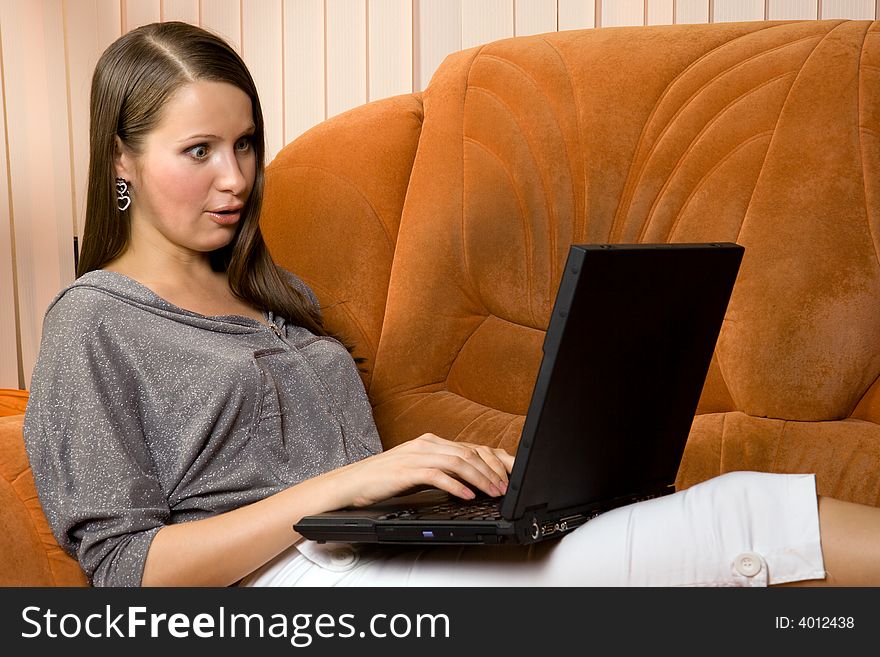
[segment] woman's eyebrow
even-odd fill
[[[194,134],[178,141],[178,143],[189,141],[193,139],[213,139],[218,140],[223,139],[219,136],[214,134],[204,133],[200,133],[198,134]],[[247,127],[241,131],[241,134],[245,134],[250,133],[255,131],[255,125],[252,124]]]
[[[195,139],[220,139],[220,137],[216,135],[212,134],[194,134],[177,141],[181,143]]]

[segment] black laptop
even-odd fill
[[[369,507],[344,509],[303,518],[293,528],[305,537],[322,542],[331,541],[412,544],[524,544],[560,536],[601,513],[620,506],[674,492],[674,481],[744,250],[732,242],[703,244],[571,245],[544,342],[543,357],[504,498],[479,497],[466,501],[434,489],[391,499]]]

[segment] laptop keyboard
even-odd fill
[[[501,498],[480,500],[473,502],[456,502],[452,501],[431,506],[421,506],[408,509],[398,510],[379,517],[380,520],[402,519],[407,520],[501,520],[500,510]]]

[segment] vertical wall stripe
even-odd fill
[[[433,73],[447,55],[462,49],[462,11],[461,0],[414,0],[415,9],[414,20],[415,42],[419,45],[414,50],[414,90],[419,91],[426,87]]]
[[[558,31],[557,0],[515,0],[514,9],[515,20],[514,31],[516,36],[523,36]]]
[[[327,16],[326,23],[327,67],[327,118],[349,109],[367,102],[367,37],[366,0],[325,0]]]
[[[258,89],[264,117],[266,140],[266,161],[270,162],[284,144],[283,73],[282,69],[283,63],[282,28],[283,24],[281,0],[241,0],[241,39],[242,57],[250,70]]]
[[[21,362],[20,336],[18,331],[19,313],[16,291],[16,281],[13,218],[11,204],[11,181],[9,167],[8,141],[9,127],[6,120],[6,88],[4,70],[4,47],[2,30],[0,30],[0,128],[2,132],[3,143],[0,149],[0,309],[0,387],[9,388],[25,387]],[[10,0],[0,0],[0,24],[9,19],[7,11]]]
[[[647,25],[661,25],[674,23],[674,0],[647,0]]]
[[[66,0],[60,0],[63,62],[65,85],[64,85],[66,105],[68,162],[70,168],[69,175],[70,189],[68,195],[68,201],[70,205],[71,232],[74,237],[78,235],[77,217],[78,199],[79,194],[76,188],[74,159],[73,118],[73,109],[71,105],[71,87],[77,80],[71,76],[70,63],[72,47],[69,40],[65,14],[65,8]],[[74,243],[69,246],[74,250]],[[74,253],[74,263],[76,260],[76,253]]]
[[[89,151],[89,101],[91,78],[98,58],[105,46],[99,44],[100,9],[97,2],[81,2],[64,0],[65,39],[67,52],[66,65],[69,92],[71,161],[72,165],[74,211],[76,220],[74,234],[81,238],[84,220]]]
[[[496,40],[514,36],[514,5],[513,0],[462,0],[462,48],[468,48]]]
[[[714,22],[728,22],[762,20],[764,19],[764,10],[765,0],[713,0],[714,18]]]
[[[284,0],[283,12],[284,16],[283,62],[284,80],[284,143],[288,143],[304,131],[322,121],[325,117],[324,10],[324,0]]]
[[[400,94],[412,92],[412,75],[413,59],[412,55],[413,33],[412,0],[368,0],[367,24],[368,28],[367,64],[368,80],[368,101]]]
[[[199,0],[161,0],[161,21],[181,21],[196,25],[199,25]]]
[[[328,54],[327,45],[328,21],[327,4],[326,0],[323,0],[323,33],[322,37],[323,43],[323,56],[324,96],[323,100],[324,106],[324,121],[328,118],[328,72]]]
[[[876,8],[874,0],[822,0],[822,10],[821,17],[824,19],[839,18],[856,19],[874,19]]]
[[[241,25],[241,17],[242,11],[241,0],[200,0],[200,14],[203,27],[213,31],[223,37],[240,53],[242,44]]]
[[[676,9],[675,22],[679,24],[709,23],[709,0],[676,0]]]
[[[818,15],[818,0],[769,0],[768,17],[769,20],[803,20],[816,19]]]
[[[584,29],[596,27],[595,21],[596,9],[594,0],[558,0],[558,30]]]
[[[601,9],[601,15],[602,27],[621,26],[630,26],[643,25],[645,21],[645,5],[643,0],[601,0],[602,4]]]
[[[143,25],[160,21],[161,19],[161,5],[160,0],[123,0],[124,4],[124,17],[125,31],[129,31]]]
[[[95,0],[97,15],[97,50],[98,56],[115,40],[122,34],[122,30],[121,5],[120,0]],[[76,2],[74,6],[78,7],[80,2]],[[72,6],[69,14],[74,11]]]
[[[44,311],[58,290],[73,280],[71,177],[62,7],[60,0],[44,0],[40,2],[14,2],[3,5],[2,36],[4,51],[5,110],[8,124],[16,127],[7,134],[9,154],[10,200],[12,216],[20,219],[14,226],[15,260],[20,318],[21,355],[24,383],[28,385],[38,349]]]

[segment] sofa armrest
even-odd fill
[[[0,389],[0,417],[24,414],[29,396],[28,391],[15,389]]]
[[[311,287],[319,299],[327,328],[355,345],[355,356],[366,358],[362,372],[367,389],[381,330],[388,285],[400,219],[421,130],[423,114],[420,94],[408,94],[366,104],[319,124],[286,146],[267,168],[261,228],[272,256],[278,264],[298,275]]]
[[[0,586],[85,586],[89,583],[77,562],[60,548],[51,532],[40,505],[24,446],[22,430],[24,415],[0,417]]]

